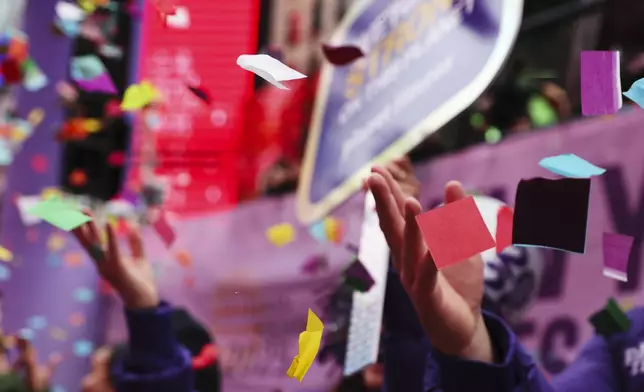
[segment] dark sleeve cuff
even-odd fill
[[[155,367],[164,367],[171,363],[175,363],[180,350],[176,340],[172,325],[172,318],[171,320],[172,309],[167,303],[161,302],[158,307],[150,309],[132,311],[125,309],[126,320],[129,336],[129,342],[128,363],[137,365],[150,364]]]
[[[426,335],[420,323],[414,307],[400,280],[399,274],[390,263],[388,274],[383,314],[383,322],[386,333],[397,338],[407,338],[415,340],[424,339]]]
[[[498,317],[490,313],[484,311],[483,316],[495,350],[499,359],[499,363],[492,364],[475,361],[469,361],[457,357],[445,355],[432,348],[430,354],[440,369],[440,383],[442,388],[451,391],[462,391],[477,390],[481,385],[485,385],[487,390],[499,392],[508,392],[515,391],[517,387],[532,381],[538,371],[531,356],[524,351],[514,333],[510,330],[509,326]],[[468,377],[463,377],[464,373]]]
[[[175,357],[175,363],[168,367],[162,368],[155,372],[149,373],[144,373],[140,372],[135,369],[130,369],[122,363],[117,363],[114,370],[115,390],[121,392],[158,392],[163,391],[192,392],[194,387],[194,373],[191,366],[191,359],[190,354],[186,349],[178,348],[178,357]]]

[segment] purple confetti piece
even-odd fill
[[[604,276],[625,282],[627,281],[627,269],[634,238],[630,236],[612,233],[603,233],[603,249],[604,267],[603,272]]]
[[[581,80],[582,112],[584,116],[607,115],[616,113],[622,106],[622,97],[620,75],[620,59],[619,52],[615,51],[582,51],[581,56]]]

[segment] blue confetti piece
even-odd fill
[[[47,256],[47,260],[46,261],[49,266],[53,268],[57,268],[61,266],[62,264],[62,257],[58,254],[52,253]]]
[[[11,271],[7,266],[0,264],[0,281],[8,281],[11,277]]]
[[[312,237],[318,241],[322,243],[326,243],[327,242],[325,226],[323,221],[322,221],[315,223],[309,227],[309,232]]]
[[[33,330],[39,330],[44,329],[47,325],[47,320],[44,316],[38,315],[34,315],[36,316],[32,316],[27,319],[27,326]]]
[[[79,357],[86,357],[90,355],[93,351],[93,343],[87,340],[79,340],[74,343],[74,345],[73,350],[75,355]]]
[[[634,82],[629,90],[623,93],[623,95],[630,99],[634,102],[640,107],[644,108],[644,79],[640,79]]]
[[[33,330],[26,328],[24,328],[19,331],[19,336],[26,340],[31,341],[35,339],[35,333]]]
[[[52,388],[52,392],[66,392],[65,388],[59,385],[54,385]]]
[[[95,296],[94,291],[90,289],[85,287],[80,287],[82,288],[77,288],[74,292],[74,299],[79,302],[84,303],[88,303],[94,300]]]
[[[562,155],[544,158],[539,163],[540,166],[562,176],[572,178],[587,178],[604,174],[606,170],[591,163],[573,154],[565,154]]]

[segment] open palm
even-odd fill
[[[484,291],[483,264],[481,257],[477,255],[460,263],[438,271],[428,249],[425,244],[419,227],[416,221],[416,216],[422,213],[421,205],[414,197],[405,198],[402,190],[389,171],[380,167],[374,167],[367,183],[374,196],[381,227],[391,250],[395,267],[399,272],[403,284],[414,305],[420,321],[435,348],[446,354],[484,361],[492,361],[489,339],[481,314],[481,303]],[[445,189],[445,203],[451,203],[467,196],[459,182],[449,182]]]

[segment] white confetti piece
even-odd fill
[[[55,10],[56,14],[61,20],[68,21],[81,21],[85,16],[85,12],[81,8],[74,4],[67,2],[63,1],[59,1],[56,5]]]
[[[237,64],[244,69],[254,73],[270,83],[283,90],[289,90],[289,88],[279,82],[305,78],[307,76],[295,70],[266,54],[248,55],[239,55],[237,60]]]

